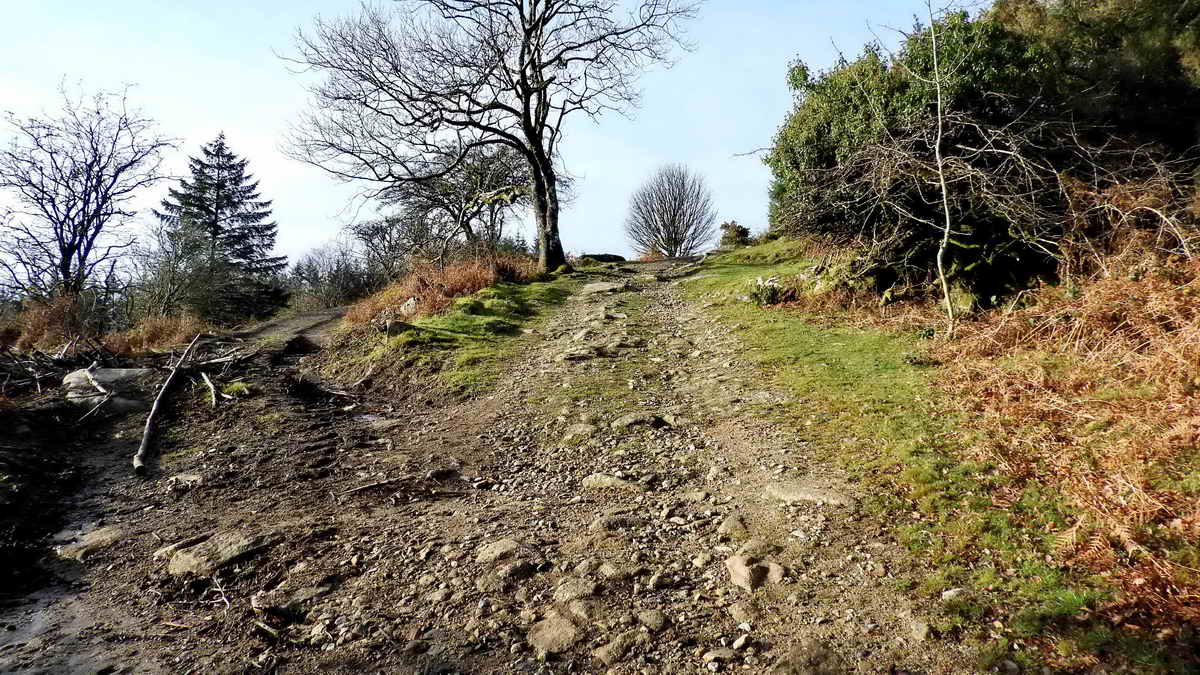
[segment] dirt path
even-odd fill
[[[263,362],[250,378],[258,395],[213,413],[200,406],[180,412],[158,474],[147,482],[119,473],[104,474],[74,538],[87,543],[82,562],[56,562],[60,584],[0,616],[0,672],[545,672],[687,673],[708,672],[975,672],[961,646],[936,641],[894,579],[915,574],[884,526],[860,511],[854,492],[836,471],[812,460],[801,432],[752,414],[759,404],[783,400],[739,357],[745,348],[723,327],[681,299],[674,282],[653,280],[658,268],[640,268],[587,288],[523,339],[525,348],[491,395],[448,407],[416,397],[404,404],[383,400],[352,406]],[[211,532],[219,534],[181,553],[153,555],[164,545]]]
[[[272,320],[248,330],[233,333],[231,337],[264,341],[285,341],[298,336],[307,338],[317,344],[323,344],[326,335],[344,315],[348,307],[342,306],[334,308],[308,311]]]

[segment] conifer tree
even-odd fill
[[[286,256],[272,256],[278,225],[271,219],[271,201],[261,199],[257,182],[247,171],[248,160],[240,158],[230,150],[222,132],[216,139],[201,148],[201,156],[189,158],[190,180],[181,179],[177,189],[173,188],[155,213],[171,237],[197,242],[193,259],[189,261],[192,281],[187,303],[193,312],[205,318],[217,320],[233,320],[266,314],[279,307],[285,298],[280,292],[277,277],[287,266]]]

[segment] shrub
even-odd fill
[[[1188,252],[1197,218],[1185,208],[1192,197],[1191,174],[1197,159],[1180,151],[1177,139],[1148,125],[1125,124],[1114,130],[1106,96],[1111,83],[1094,81],[1100,71],[1086,73],[1066,65],[1094,61],[1095,54],[1073,52],[1108,49],[1100,43],[1064,45],[1014,29],[995,14],[954,13],[936,21],[942,69],[935,74],[930,28],[916,29],[892,56],[872,44],[858,58],[817,74],[798,62],[788,75],[798,102],[778,134],[768,159],[775,179],[771,191],[771,228],[790,234],[829,234],[868,239],[874,244],[858,264],[888,288],[894,281],[906,286],[929,285],[936,275],[943,202],[937,173],[945,171],[952,232],[945,257],[947,276],[986,306],[1059,273],[1093,272],[1077,268],[1078,252],[1087,252],[1086,263],[1105,253],[1115,230],[1144,228],[1161,235],[1158,248]],[[939,121],[933,78],[939,74],[945,101],[943,120]],[[1195,86],[1177,82],[1174,99],[1195,100]],[[938,164],[935,149],[940,142],[945,161]]]
[[[140,321],[132,328],[105,336],[103,341],[106,347],[112,351],[121,354],[163,350],[187,343],[198,334],[209,331],[211,327],[190,314],[162,317],[148,317]]]
[[[751,301],[760,306],[765,306],[779,304],[782,300],[784,290],[777,277],[771,277],[765,280],[761,277],[758,277],[755,282],[749,293]]]
[[[93,303],[88,302],[88,296],[68,296],[64,295],[48,300],[29,300],[4,330],[18,350],[38,349],[55,351],[80,336],[95,336],[102,326],[102,316]]]
[[[719,228],[721,232],[720,246],[723,248],[733,248],[746,246],[750,244],[750,229],[740,225],[735,221],[730,221],[720,225]]]
[[[1200,579],[1194,571],[1200,564],[1200,462],[1196,459],[1200,440],[1200,382],[1196,368],[1200,357],[1200,261],[1151,266],[1144,263],[1141,246],[1131,242],[1132,253],[1108,260],[1110,276],[1072,290],[1047,286],[1025,297],[1026,306],[962,325],[959,341],[943,344],[942,360],[950,365],[949,389],[986,434],[974,448],[979,457],[1001,468],[1011,479],[992,500],[1000,507],[1016,501],[1029,486],[1050,485],[1065,495],[1078,516],[1057,535],[1059,564],[1105,575],[1122,591],[1100,610],[1113,619],[1174,632],[1182,621],[1200,624]]]

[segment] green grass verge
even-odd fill
[[[1096,657],[1140,671],[1156,672],[1168,668],[1167,656],[1151,642],[1136,640],[1088,617],[1088,610],[1111,596],[1103,579],[1072,575],[1052,561],[1054,533],[1062,530],[1069,516],[1058,495],[1033,485],[1023,489],[1014,503],[997,507],[991,496],[1010,481],[992,465],[961,459],[962,444],[970,442],[970,420],[949,411],[932,382],[938,372],[911,358],[922,337],[843,327],[825,328],[795,310],[758,307],[743,300],[757,277],[795,275],[812,264],[782,256],[795,249],[780,241],[719,256],[683,285],[685,294],[730,324],[750,348],[746,353],[777,385],[791,393],[792,403],[760,411],[797,425],[825,458],[841,463],[863,482],[869,510],[893,526],[898,538],[929,564],[923,579],[901,580],[899,586],[941,603],[941,615],[934,627],[945,637],[975,642],[984,667],[1003,658],[1034,666],[1045,659],[1039,650],[1056,650],[1056,662],[1084,664]],[[952,600],[941,601],[942,592],[963,588]]]
[[[331,373],[363,371],[369,367],[376,373],[396,369],[425,373],[433,371],[442,384],[462,394],[473,395],[486,389],[501,375],[503,363],[520,349],[523,327],[539,318],[548,309],[561,304],[580,286],[580,280],[564,276],[546,281],[525,284],[501,283],[458,299],[444,312],[415,320],[393,336],[372,335],[338,344],[325,367]]]

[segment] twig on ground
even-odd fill
[[[215,386],[207,374],[201,371],[201,376],[208,388],[210,393],[210,398],[211,408],[214,409],[217,407],[217,394]]]

